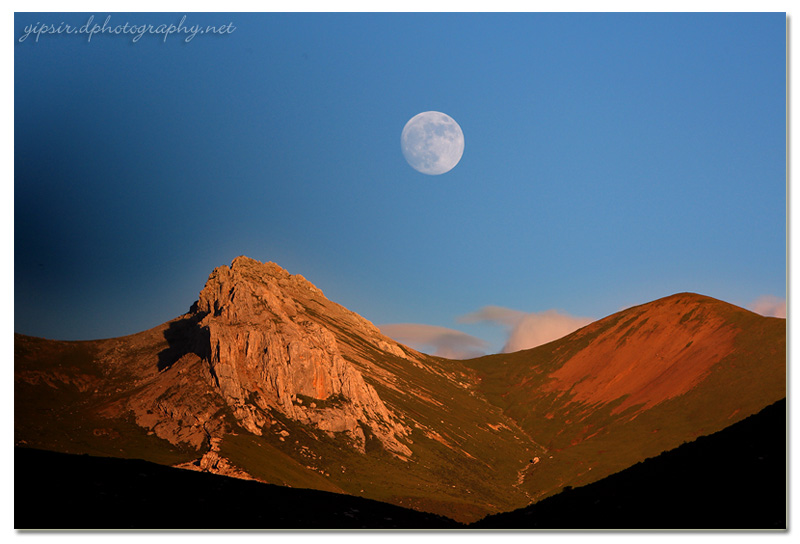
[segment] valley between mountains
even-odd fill
[[[618,312],[554,342],[528,350],[461,361],[429,356],[387,338],[370,322],[328,299],[312,283],[273,264],[238,256],[230,265],[215,269],[187,314],[149,330],[117,339],[71,342],[15,335],[15,446],[58,452],[133,459],[284,486],[340,493],[436,514],[464,523],[528,506],[569,487],[582,487],[701,437],[725,429],[786,397],[786,320],[765,317],[702,295],[681,293]]]

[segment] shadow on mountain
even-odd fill
[[[210,350],[209,331],[198,324],[206,314],[194,312],[183,318],[172,322],[164,332],[164,337],[169,346],[158,353],[158,366],[159,372],[168,369],[183,356],[190,353],[194,353],[202,359],[208,359]]]
[[[314,490],[291,488],[168,467],[144,461],[107,458],[67,454],[17,447],[15,451],[15,529],[360,529],[457,528],[463,526],[447,518],[358,497]]]
[[[488,516],[470,526],[475,528],[586,529],[783,529],[787,528],[786,439],[786,400],[783,399],[760,412],[717,433],[703,437],[584,487],[571,489],[520,510]]]

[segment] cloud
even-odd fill
[[[477,311],[459,318],[459,322],[468,323],[488,322],[498,324],[508,329],[509,337],[502,351],[508,353],[539,346],[562,337],[592,322],[592,318],[577,317],[554,310],[535,313],[528,313],[497,306],[487,306]]]
[[[379,327],[382,333],[397,341],[408,345],[423,352],[442,357],[453,359],[467,359],[485,355],[488,343],[481,339],[459,331],[443,327],[429,325],[405,323],[406,324],[386,324]]]
[[[786,318],[786,301],[785,299],[770,295],[764,295],[759,297],[747,307],[754,312],[764,316]]]
[[[493,322],[509,327],[515,327],[527,314],[524,312],[498,306],[485,306],[479,310],[461,317],[457,321],[464,323]]]

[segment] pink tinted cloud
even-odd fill
[[[786,300],[772,295],[762,295],[755,300],[747,307],[752,311],[764,316],[773,317],[786,318]]]
[[[477,357],[484,355],[489,344],[483,340],[460,331],[438,326],[419,324],[403,323],[401,324],[386,324],[379,327],[382,333],[399,342],[423,352],[442,357],[453,359],[465,359]]]
[[[553,310],[535,313],[528,313],[497,306],[487,306],[477,311],[459,318],[460,322],[466,323],[489,322],[501,325],[509,331],[509,337],[502,351],[508,353],[542,345],[562,337],[592,322],[593,319],[573,316]]]

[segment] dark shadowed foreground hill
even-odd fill
[[[575,489],[569,489],[526,508],[490,516],[474,524],[474,528],[599,529],[781,529],[787,528],[786,415],[786,401],[782,400],[768,407],[761,412],[715,434],[703,437],[594,483]]]
[[[456,528],[462,525],[447,518],[358,497],[308,489],[296,489],[212,474],[167,467],[144,461],[66,454],[23,448],[15,448],[15,528],[20,529],[331,529]]]

